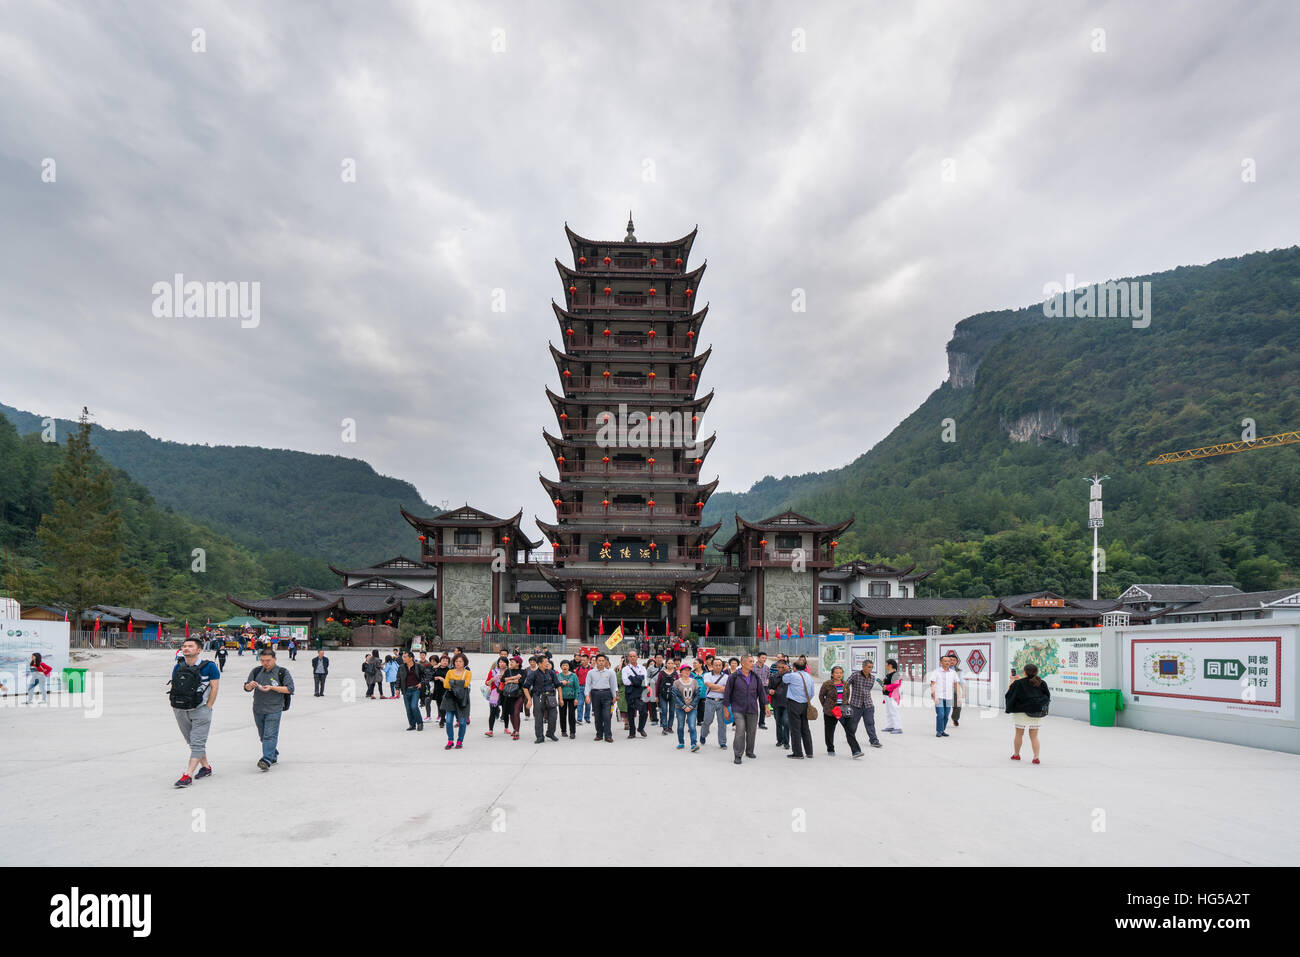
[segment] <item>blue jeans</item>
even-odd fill
[[[270,713],[254,713],[254,719],[262,745],[263,758],[273,765],[278,758],[278,734],[283,711],[278,710]]]
[[[790,729],[788,719],[786,705],[774,705],[772,710],[775,718],[776,745],[789,745],[790,741]]]
[[[448,741],[464,742],[463,741],[468,723],[468,718],[462,715],[457,711],[450,710],[446,712],[445,724]],[[453,726],[458,723],[459,725],[458,732],[453,733]]]
[[[696,711],[694,707],[687,710],[675,706],[672,710],[676,713],[677,729],[677,734],[679,745],[684,745],[685,730],[689,728],[691,743],[692,747],[697,746]]]
[[[936,699],[935,703],[936,713],[936,733],[941,734],[945,732],[947,723],[952,710],[953,703],[953,699]]]
[[[423,718],[420,712],[420,688],[416,686],[406,688],[403,695],[409,726],[416,727],[423,724]]]
[[[725,748],[727,743],[727,725],[724,719],[724,706],[721,699],[706,698],[705,703],[702,736],[706,738],[716,716],[717,726],[718,745]]]
[[[678,709],[668,701],[665,700],[660,702],[659,714],[661,727],[665,730],[671,730],[673,725],[673,718]]]
[[[585,686],[580,686],[576,707],[576,719],[581,722],[590,722],[591,718],[591,705],[585,696]]]

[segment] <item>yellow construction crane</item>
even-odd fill
[[[1148,466],[1198,459],[1245,451],[1300,443],[1300,430],[1259,437],[1251,442],[1239,441],[1165,453],[1147,462]]]

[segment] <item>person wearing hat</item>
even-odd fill
[[[691,752],[699,752],[699,745],[697,739],[696,702],[699,697],[699,687],[690,666],[682,665],[678,671],[679,678],[671,684],[669,694],[676,719],[678,743],[677,750],[685,749],[685,731],[689,729],[691,741]]]
[[[960,702],[961,689],[957,674],[953,667],[956,656],[946,652],[940,659],[940,667],[931,672],[928,678],[932,698],[936,711],[936,737],[947,737],[946,727],[955,701]]]

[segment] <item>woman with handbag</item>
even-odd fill
[[[843,668],[837,665],[832,668],[831,677],[820,687],[819,696],[823,714],[825,744],[828,756],[835,756],[835,727],[842,725],[852,752],[856,756],[862,753],[858,743],[851,723],[846,720],[849,703],[849,689],[843,679]]]
[[[444,705],[446,716],[445,723],[448,741],[445,749],[459,749],[463,747],[463,741],[470,717],[470,688],[472,677],[467,657],[464,653],[457,652],[452,661],[452,668],[443,679],[445,688]],[[458,724],[458,731],[454,730]]]
[[[885,696],[883,701],[886,717],[886,726],[882,731],[899,734],[903,733],[901,725],[901,712],[900,708],[902,675],[899,670],[897,661],[893,659],[886,659],[886,673],[881,682],[883,692]]]
[[[489,725],[483,736],[492,737],[497,719],[501,714],[500,681],[508,665],[508,659],[502,656],[490,670],[483,684],[483,693],[489,705]],[[508,719],[503,717],[503,723],[508,723]]]
[[[1019,760],[1024,734],[1028,729],[1033,755],[1032,764],[1040,764],[1039,730],[1042,718],[1047,715],[1050,703],[1050,688],[1038,675],[1038,667],[1032,663],[1024,666],[1024,676],[1012,682],[1006,693],[1006,711],[1015,717],[1015,729],[1012,760]]]
[[[516,655],[511,658],[508,666],[502,674],[499,683],[500,705],[503,727],[503,733],[510,732],[513,740],[518,740],[521,721],[521,713],[525,710],[526,704],[523,688],[523,683],[526,676],[520,656]]]
[[[787,694],[786,710],[790,729],[791,753],[786,758],[795,759],[813,758],[813,741],[809,722],[819,717],[819,712],[812,703],[815,688],[813,680],[807,673],[807,661],[802,657],[794,663],[794,670],[783,675],[782,680],[786,686]]]

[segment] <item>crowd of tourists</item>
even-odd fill
[[[434,720],[446,733],[445,750],[463,749],[477,691],[488,709],[484,738],[505,737],[518,741],[527,720],[532,719],[534,744],[576,739],[585,732],[593,742],[614,743],[616,730],[629,740],[646,739],[656,728],[682,751],[699,752],[712,739],[721,751],[730,748],[735,765],[755,758],[758,732],[772,727],[776,745],[794,761],[814,758],[814,725],[821,721],[823,754],[833,757],[841,737],[855,760],[865,755],[865,747],[881,748],[880,734],[903,734],[901,695],[903,676],[895,659],[887,660],[881,676],[869,657],[850,675],[837,665],[820,684],[810,673],[806,657],[756,655],[676,657],[672,648],[646,659],[633,650],[615,662],[603,653],[565,658],[556,665],[549,650],[539,648],[525,659],[519,649],[501,650],[483,678],[474,678],[467,653],[394,650],[385,656],[374,650],[361,663],[368,700],[402,699],[408,731],[420,732]],[[211,660],[200,660],[201,642],[187,638],[173,671],[169,694],[177,722],[190,750],[189,765],[175,785],[182,788],[212,773],[205,744],[222,672]],[[265,772],[277,763],[279,723],[295,692],[292,675],[277,663],[276,650],[266,645],[242,687],[253,694],[252,713],[263,753],[256,765]],[[1030,664],[1006,691],[1006,710],[1016,718],[1012,760],[1019,760],[1024,734],[1028,731],[1035,765],[1039,763],[1039,730],[1051,693]],[[965,685],[955,654],[945,654],[927,679],[936,718],[935,736],[947,739],[949,723],[959,728]],[[310,661],[315,697],[323,697],[330,661],[321,649]],[[884,710],[884,727],[876,729],[877,699]]]

